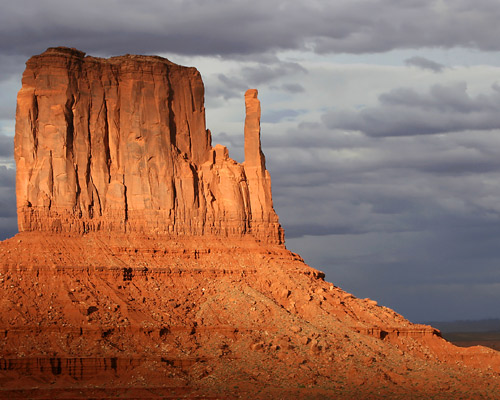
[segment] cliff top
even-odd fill
[[[114,64],[120,64],[126,60],[130,60],[142,62],[148,62],[161,63],[173,66],[181,66],[163,57],[154,55],[142,55],[128,54],[106,58],[92,56],[86,55],[86,53],[75,48],[61,46],[59,47],[51,47],[39,55],[33,56],[32,59],[56,57],[74,58],[83,60]],[[186,68],[191,68],[196,69],[193,67],[183,67]]]

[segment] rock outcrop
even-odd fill
[[[260,146],[260,108],[256,90],[249,90],[246,95],[247,117],[245,125],[245,162],[243,166],[230,159],[226,148],[218,145],[212,149],[210,131],[205,127],[204,86],[197,69],[179,66],[161,57],[128,55],[106,59],[90,57],[75,49],[52,48],[28,61],[18,99],[16,119],[15,154],[17,169],[18,226],[20,231],[84,232],[97,231],[136,232],[154,234],[239,236],[249,234],[264,242],[283,243],[283,232],[272,204],[271,183]]]
[[[500,376],[500,353],[482,347],[458,348],[445,341],[433,327],[413,323],[371,299],[359,299],[324,280],[324,274],[306,265],[301,258],[284,247],[282,231],[272,205],[270,180],[260,145],[260,106],[255,89],[246,92],[245,161],[242,165],[230,159],[226,148],[219,145],[212,148],[204,117],[203,86],[198,72],[157,57],[125,56],[107,60],[89,57],[74,49],[56,48],[29,60],[18,99],[15,152],[18,169],[17,188],[20,233],[0,244],[0,398],[221,398],[225,399],[328,398],[365,399],[388,398],[499,398]]]
[[[322,273],[309,267],[295,254],[278,245],[260,243],[247,236],[237,239],[178,236],[169,239],[144,237],[134,234],[93,232],[86,235],[36,232],[23,232],[0,244],[0,398],[74,398],[293,399],[458,399],[499,399],[500,375],[500,353],[480,347],[458,348],[441,338],[438,331],[429,326],[413,324],[393,311],[369,299],[359,299],[324,280]]]

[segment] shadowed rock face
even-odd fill
[[[194,68],[182,67],[160,57],[127,55],[108,59],[89,57],[76,49],[52,48],[28,61],[18,98],[16,120],[15,155],[17,166],[17,197],[19,230],[63,232],[113,231],[155,234],[176,234],[238,236],[249,234],[264,242],[283,243],[283,233],[272,205],[271,182],[260,146],[260,108],[256,90],[248,91],[246,97],[245,150],[247,161],[242,165],[229,158],[227,149],[219,145],[212,148],[210,133],[205,127],[204,87],[199,72]]]

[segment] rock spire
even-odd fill
[[[85,56],[81,51],[65,48],[50,48],[45,52],[28,60],[18,98],[16,118],[15,157],[17,165],[17,198],[19,230],[82,233],[91,231],[132,232],[151,234],[240,236],[249,234],[264,242],[283,243],[283,232],[272,204],[271,183],[260,146],[260,108],[256,90],[249,90],[246,95],[247,118],[245,124],[245,164],[239,164],[230,158],[226,148],[219,145],[212,147],[210,132],[205,126],[204,87],[200,74],[196,69],[177,65],[161,57],[128,55],[106,59]]]

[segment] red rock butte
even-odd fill
[[[210,133],[205,126],[203,83],[197,70],[179,66],[159,57],[129,55],[107,59],[88,57],[76,49],[53,48],[28,60],[18,98],[15,145],[19,234],[0,243],[0,398],[179,398],[206,399],[346,398],[350,399],[405,398],[500,398],[500,355],[485,347],[457,348],[443,339],[439,331],[427,325],[415,324],[371,299],[360,299],[325,281],[323,273],[306,265],[300,257],[286,249],[282,230],[272,204],[271,185],[260,143],[260,104],[255,89],[245,92],[245,161],[241,165],[229,158],[226,147],[211,145]]]
[[[32,57],[27,63],[18,97],[16,118],[15,157],[17,165],[17,202],[19,231],[82,232],[95,231],[156,234],[237,236],[250,235],[263,242],[283,243],[283,232],[272,204],[271,183],[260,146],[260,106],[256,90],[249,90],[245,96],[247,112],[245,123],[245,162],[240,164],[229,158],[227,149],[219,145],[212,147],[210,131],[205,127],[204,85],[197,69],[180,66],[160,57],[128,55],[106,59],[85,56],[81,51],[65,48],[50,48],[41,55]]]

